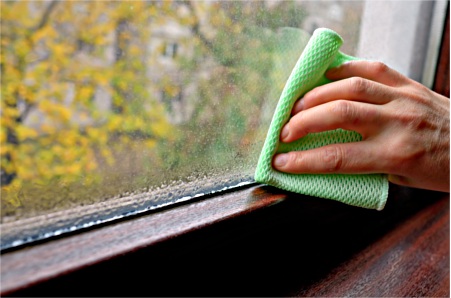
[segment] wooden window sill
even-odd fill
[[[449,296],[449,194],[412,189],[391,185],[387,204],[383,212],[349,206],[338,202],[284,192],[269,186],[255,185],[247,188],[183,204],[157,212],[153,212],[5,253],[1,255],[1,296],[8,296],[270,296]]]

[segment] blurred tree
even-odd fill
[[[9,214],[18,217],[20,212],[31,214],[114,197],[123,192],[158,185],[167,180],[180,179],[196,171],[204,175],[212,171],[227,171],[231,169],[252,169],[260,150],[267,127],[261,123],[262,110],[268,100],[276,104],[281,86],[274,87],[273,67],[277,28],[285,26],[299,27],[303,17],[302,11],[291,1],[282,1],[269,9],[262,1],[1,1],[1,55],[0,59],[1,81],[1,152],[2,218]],[[153,34],[166,24],[187,29],[191,33],[178,41],[185,52],[180,55],[173,55],[178,81],[164,76],[154,81],[148,73],[164,73],[164,66],[148,44]],[[169,101],[180,100],[180,85],[195,86],[194,98],[183,103],[192,107],[190,116],[180,124],[170,124],[171,104],[163,103],[152,90],[163,90]]]
[[[147,24],[157,15],[150,13],[155,2],[53,1],[1,1],[1,8],[1,105],[1,161],[2,213],[10,209],[4,207],[21,205],[26,198],[17,196],[18,190],[42,188],[46,192],[58,193],[61,187],[82,184],[86,186],[102,178],[97,171],[100,163],[106,162],[113,166],[121,162],[119,153],[138,143],[143,148],[154,148],[156,140],[166,138],[170,131],[170,126],[163,114],[163,107],[148,94],[144,63],[148,38]],[[42,199],[35,191],[30,200],[37,202]]]

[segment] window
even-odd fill
[[[177,50],[178,44],[174,42],[170,43],[166,43],[164,47],[164,50],[163,55],[167,57],[174,58],[175,58],[177,54]]]
[[[1,202],[2,250],[29,242],[160,207],[253,182],[253,172],[280,92],[310,33],[319,26],[334,29],[345,39],[342,51],[348,54],[387,61],[417,80],[427,80],[425,56],[432,61],[437,57],[437,42],[445,10],[444,2],[402,1],[280,1],[182,1],[174,5],[169,1],[67,1],[2,1],[1,6],[1,69],[2,73],[1,128]],[[297,46],[286,56],[278,55],[285,27],[297,28]],[[381,25],[377,18],[386,14],[390,21]],[[401,45],[406,47],[405,52],[394,51]],[[425,20],[425,26],[419,26],[419,20]]]

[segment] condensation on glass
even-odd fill
[[[328,27],[338,32],[344,39],[343,52],[353,55],[357,47],[363,2],[351,1],[110,1],[2,1],[1,6],[1,124],[1,211],[2,247],[18,245],[46,235],[57,234],[226,189],[251,182],[261,148],[283,85],[310,35],[317,27]]]

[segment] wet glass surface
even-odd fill
[[[345,39],[342,51],[353,56],[357,47],[363,2],[349,1],[182,1],[18,1],[1,3],[1,84],[1,186],[1,221],[4,235],[9,235],[8,243],[14,242],[14,237],[30,238],[31,232],[20,234],[21,226],[30,231],[34,229],[33,219],[56,213],[59,219],[54,226],[64,230],[154,208],[239,185],[251,183],[259,154],[274,110],[285,81],[312,32],[318,27],[328,27],[338,32]],[[94,204],[102,204],[104,208],[87,211]],[[120,215],[111,210],[120,205]]]

